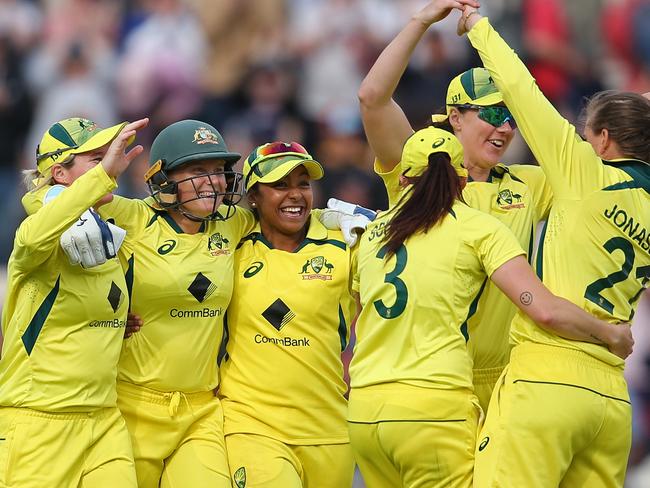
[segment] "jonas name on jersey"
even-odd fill
[[[641,219],[633,216],[626,210],[618,207],[618,204],[614,204],[613,208],[605,210],[603,214],[606,218],[612,222],[628,236],[634,241],[638,243],[641,248],[650,254],[650,232],[640,224]]]

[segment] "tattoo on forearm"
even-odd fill
[[[533,303],[533,297],[532,293],[526,291],[520,294],[520,301],[523,305],[528,306]]]

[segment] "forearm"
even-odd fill
[[[502,95],[505,103],[514,116],[521,134],[547,175],[566,175],[561,178],[550,178],[549,181],[557,195],[569,194],[573,196],[578,189],[572,186],[572,179],[578,177],[573,175],[570,162],[586,166],[589,161],[582,162],[588,156],[582,152],[593,153],[590,147],[586,149],[580,147],[580,140],[576,135],[575,129],[555,108],[546,98],[525,65],[501,37],[479,13],[469,17],[466,24],[470,28],[468,38],[480,57]]]
[[[430,25],[424,23],[414,16],[402,30],[391,42],[379,56],[362,83],[359,92],[359,98],[362,106],[372,107],[389,104],[398,84],[408,65],[411,56],[416,46]]]
[[[360,109],[367,140],[383,171],[391,171],[401,159],[401,153],[404,143],[413,132],[411,125],[402,109],[392,98],[400,79],[406,68],[412,52],[426,30],[425,24],[412,19],[407,25],[387,47],[381,54],[362,83],[358,93],[360,104]]]
[[[588,313],[568,300],[560,297],[554,296],[548,305],[552,311],[548,320],[543,323],[538,324],[543,328],[554,333],[559,336],[567,339],[603,345],[607,346],[611,343],[610,332],[610,328],[614,326],[607,322],[603,321]]]
[[[60,237],[79,217],[82,213],[93,205],[104,195],[116,188],[115,180],[109,177],[99,165],[80,177],[54,200],[41,208],[21,225],[16,235],[15,248],[15,259],[20,260],[25,257],[31,265],[37,265],[45,258],[57,244]]]

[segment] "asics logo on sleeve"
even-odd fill
[[[490,436],[486,436],[482,441],[479,446],[478,449],[479,451],[483,451],[487,446],[490,440]]]

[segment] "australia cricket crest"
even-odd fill
[[[208,240],[208,250],[212,256],[216,256],[224,254],[226,255],[230,254],[229,241],[226,237],[224,237],[218,232],[211,235]]]
[[[302,274],[303,280],[308,280],[319,279],[325,281],[332,280],[332,272],[335,266],[326,260],[325,256],[318,256],[307,260],[298,274]]]

